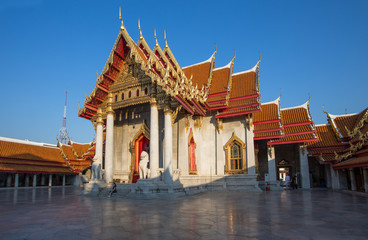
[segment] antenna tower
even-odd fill
[[[64,113],[63,117],[62,128],[60,130],[59,134],[57,138],[58,141],[63,144],[67,144],[68,138],[68,136],[66,126],[66,116],[67,100],[67,90],[66,93],[65,98]]]

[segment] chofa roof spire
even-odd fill
[[[119,8],[119,18],[121,22],[121,30],[125,29],[122,18],[121,13],[121,5]]]

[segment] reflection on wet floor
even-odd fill
[[[113,199],[93,197],[80,196],[81,188],[63,187],[48,188],[36,188],[0,189],[0,239],[120,239],[124,238],[137,239],[291,239],[365,239],[368,234],[368,217],[368,196],[326,191],[253,192],[209,192],[192,196],[170,199],[135,200],[131,199]]]

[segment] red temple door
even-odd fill
[[[145,146],[149,146],[149,139],[147,138],[142,134],[135,140],[135,159],[134,163],[132,183],[136,183],[139,178],[139,167],[140,157],[143,150],[145,150]]]

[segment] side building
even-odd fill
[[[318,160],[325,169],[325,177],[326,185],[334,190],[347,189],[355,191],[363,191],[368,192],[368,108],[359,113],[340,115],[333,115],[326,112],[328,123],[323,125],[318,125],[316,128],[320,141],[308,145],[308,150],[313,157]]]
[[[54,145],[0,137],[0,187],[22,187],[53,186],[80,185],[82,180],[82,175],[87,172],[90,167],[92,158],[94,154],[94,143],[82,144],[73,142],[69,140],[69,144],[62,144]]]

